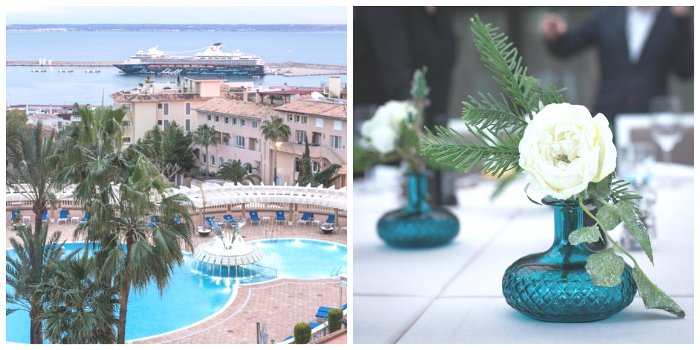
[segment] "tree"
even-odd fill
[[[299,163],[299,173],[297,183],[300,186],[305,186],[311,184],[313,181],[313,176],[310,156],[310,152],[308,142],[305,142],[305,150]]]
[[[192,133],[185,134],[183,130],[179,127],[177,123],[172,122],[162,131],[159,126],[155,126],[144,135],[136,144],[137,149],[149,158],[160,170],[168,179],[172,179],[177,173],[183,172],[188,173],[194,166],[194,154],[192,148]]]
[[[53,275],[48,281],[42,284],[40,288],[44,296],[45,311],[43,316],[45,337],[53,344],[107,344],[116,342],[115,330],[117,322],[116,313],[118,302],[118,289],[111,287],[105,288],[97,279],[98,267],[94,258],[89,255],[85,247],[80,258],[73,258],[80,250],[56,262]]]
[[[337,173],[340,169],[342,165],[336,164],[332,164],[322,171],[314,175],[314,179],[312,183],[312,186],[324,185],[322,186],[326,187],[330,187],[331,185],[338,177]]]
[[[285,123],[283,119],[279,117],[274,117],[270,120],[263,121],[261,128],[262,136],[268,141],[276,142],[281,141],[286,141],[291,134],[291,130],[289,126]],[[277,176],[277,151],[275,146],[275,150],[273,154],[273,161],[274,165],[273,180],[276,184]]]
[[[18,310],[24,310],[28,312],[30,317],[30,344],[43,344],[42,323],[43,311],[42,296],[37,290],[38,285],[45,282],[52,274],[50,270],[54,263],[60,259],[62,244],[58,243],[60,232],[55,232],[48,238],[48,225],[33,234],[31,228],[20,227],[17,232],[19,241],[15,238],[10,238],[10,243],[17,256],[7,256],[6,284],[12,288],[13,292],[6,295],[7,306],[6,314],[10,314]]]
[[[206,124],[202,124],[194,131],[193,136],[193,141],[194,143],[205,147],[205,156],[206,170],[205,179],[209,174],[209,156],[208,147],[211,145],[215,145],[219,143],[219,139],[217,136],[215,128]]]
[[[42,214],[56,198],[55,193],[60,189],[59,176],[60,168],[55,160],[54,131],[46,136],[42,135],[42,123],[24,128],[18,128],[17,132],[21,136],[15,140],[15,145],[6,149],[7,158],[6,179],[7,186],[20,193],[31,203],[34,216],[34,232],[43,232]],[[30,316],[32,322],[30,339],[31,343],[43,343],[40,319],[42,307],[37,298],[34,302],[31,307]],[[33,252],[39,256],[43,255],[45,241],[40,239],[34,239],[30,238],[27,242],[31,246]],[[37,265],[32,265],[35,270],[28,279],[35,283],[42,278],[42,268]]]
[[[183,263],[182,248],[192,250],[192,239],[193,225],[187,210],[191,204],[186,196],[166,194],[170,185],[150,160],[134,146],[122,150],[121,127],[124,114],[123,110],[99,109],[95,111],[81,109],[81,122],[76,134],[63,140],[60,147],[65,158],[64,177],[77,184],[74,197],[82,206],[91,211],[91,221],[79,226],[75,234],[83,234],[87,243],[99,243],[100,247],[95,256],[99,271],[96,277],[101,285],[119,289],[119,313],[117,327],[117,342],[124,344],[129,296],[132,288],[137,290],[145,288],[152,280],[161,291],[168,285],[174,265]],[[156,227],[149,227],[149,216],[156,216]],[[175,223],[175,216],[181,217],[180,224]]]
[[[28,127],[27,124],[28,118],[25,111],[16,109],[6,109],[6,147],[11,148],[16,145],[18,145],[22,134],[22,129],[26,129]]]
[[[219,170],[217,174],[217,178],[238,183],[245,184],[255,183],[256,181],[260,181],[261,179],[258,175],[252,174],[252,170],[258,170],[252,167],[251,163],[244,163],[240,160],[233,160],[235,161],[226,162]]]

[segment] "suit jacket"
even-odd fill
[[[648,113],[652,97],[667,94],[668,78],[672,72],[681,77],[693,77],[693,41],[690,17],[680,18],[673,15],[668,7],[661,7],[637,63],[632,63],[629,59],[626,31],[627,8],[623,7],[607,7],[596,10],[579,26],[569,31],[563,36],[547,44],[552,53],[561,57],[569,56],[590,46],[597,46],[601,73],[599,86],[594,109],[612,120],[618,113]]]

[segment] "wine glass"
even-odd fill
[[[671,161],[671,152],[681,140],[683,136],[683,131],[680,122],[680,100],[675,96],[658,96],[651,99],[650,112],[652,114],[651,133],[652,137],[655,142],[661,149],[663,153],[663,162],[668,165]]]

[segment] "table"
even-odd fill
[[[400,174],[382,170],[380,178],[354,182],[354,256],[353,339],[357,343],[692,343],[694,318],[693,257],[693,196],[692,167],[666,168],[656,165],[653,173],[676,177],[675,187],[659,189],[657,193],[657,224],[659,235],[653,242],[656,266],[652,267],[640,251],[633,253],[651,279],[676,300],[686,311],[686,319],[678,319],[658,310],[646,310],[639,296],[625,310],[606,320],[583,324],[547,323],[533,320],[508,307],[501,293],[501,279],[507,266],[522,256],[543,251],[550,246],[553,236],[553,217],[551,208],[535,206],[523,195],[524,179],[516,180],[495,202],[488,201],[496,183],[471,176],[459,180],[457,194],[460,205],[450,209],[460,218],[461,230],[455,241],[443,247],[418,250],[395,249],[383,244],[376,234],[376,223],[383,213],[400,206]]]
[[[80,219],[80,217],[71,217],[71,222],[79,223]]]

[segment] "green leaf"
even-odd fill
[[[576,245],[582,243],[590,243],[597,242],[600,238],[600,232],[598,226],[594,225],[594,226],[585,227],[576,230],[569,235],[569,243],[572,245]]]
[[[599,220],[602,225],[604,229],[608,231],[613,229],[619,225],[621,221],[621,219],[616,210],[611,204],[604,203],[598,206],[598,210],[595,216]]]
[[[593,282],[596,286],[611,287],[618,285],[621,281],[621,276],[624,271],[625,265],[624,259],[616,254],[613,249],[609,249],[589,256],[589,257],[585,267]]]
[[[610,197],[611,191],[611,183],[613,174],[607,175],[607,177],[596,183],[593,182],[589,183],[588,192],[590,196],[598,201],[606,201]]]
[[[642,298],[646,308],[649,309],[658,309],[666,311],[673,314],[678,317],[682,318],[685,317],[685,312],[673,299],[666,294],[647,277],[639,267],[635,266],[633,270],[633,277],[637,285],[639,294]]]
[[[653,263],[653,254],[650,241],[646,227],[639,217],[635,203],[624,201],[615,204],[615,208],[617,209],[617,213],[624,223],[630,232],[637,240],[649,259]]]
[[[419,139],[417,134],[411,127],[409,123],[402,121],[400,124],[400,143],[402,146],[417,150],[419,150]]]

